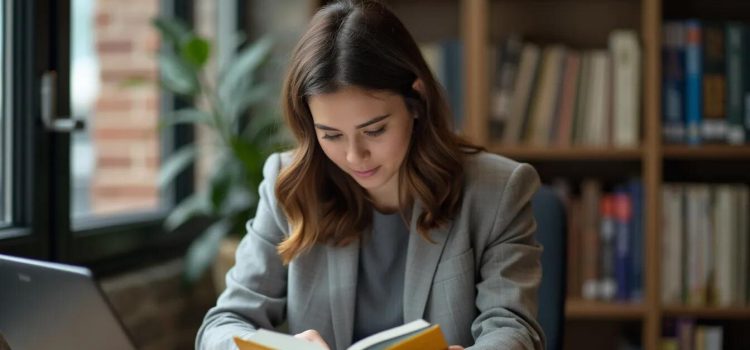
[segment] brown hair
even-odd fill
[[[417,219],[417,232],[430,242],[428,231],[444,224],[455,216],[462,199],[463,172],[462,168],[464,153],[482,150],[462,140],[451,131],[449,109],[444,96],[412,37],[394,14],[378,1],[359,1],[341,1],[325,6],[316,13],[294,51],[284,85],[282,100],[286,122],[298,142],[291,164],[283,169],[276,183],[275,194],[291,225],[291,235],[278,246],[278,252],[287,264],[296,256],[318,243],[346,245],[359,237],[372,223],[372,207],[366,191],[327,158],[318,143],[307,101],[310,96],[335,92],[343,87],[354,86],[369,90],[389,91],[403,96],[410,111],[416,115],[410,147],[399,172],[399,187],[402,211],[416,199],[424,209]],[[411,88],[416,79],[421,79],[424,88],[423,95]]]

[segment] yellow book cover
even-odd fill
[[[418,320],[380,332],[363,339],[350,346],[347,350],[446,350],[448,346],[439,325],[433,325],[423,320]],[[247,339],[234,338],[235,343],[240,350],[324,350],[320,345],[296,338],[291,335],[260,329]]]

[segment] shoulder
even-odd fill
[[[476,192],[492,192],[496,195],[510,187],[530,187],[534,189],[538,188],[540,180],[536,170],[530,165],[525,163],[521,163],[505,157],[496,154],[485,152],[481,152],[476,154],[470,154],[466,156],[464,162],[465,192],[469,193]]]
[[[263,169],[263,174],[265,179],[276,179],[281,171],[290,164],[291,164],[293,155],[293,151],[289,150],[289,151],[280,152],[276,152],[269,155],[264,164]]]

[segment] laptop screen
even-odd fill
[[[0,331],[11,350],[40,349],[57,349],[61,350],[74,349],[97,349],[130,350],[134,348],[127,334],[99,289],[89,270],[85,268],[0,255]]]

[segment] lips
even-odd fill
[[[358,171],[352,170],[353,173],[359,177],[365,178],[373,175],[377,172],[380,167],[381,166],[379,166],[372,169],[365,171]]]

